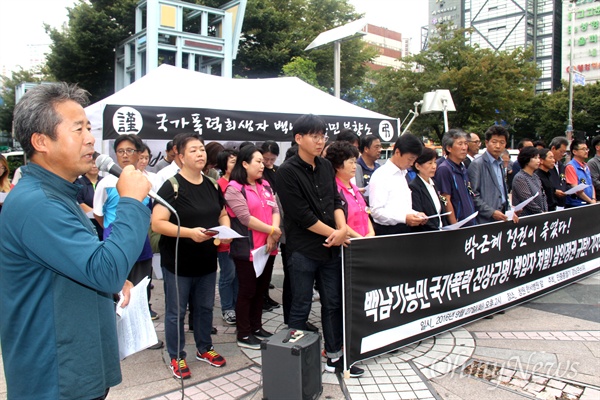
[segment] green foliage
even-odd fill
[[[327,89],[319,86],[317,78],[316,66],[316,62],[306,59],[302,57],[295,57],[283,67],[283,75],[290,77],[297,77],[301,79],[305,82],[310,84],[324,91]]]
[[[15,104],[15,93],[16,87],[22,83],[30,82],[33,83],[41,81],[38,75],[39,71],[35,70],[26,70],[20,69],[12,72],[12,78],[2,77],[3,83],[3,90],[0,95],[5,103],[0,108],[0,131],[11,132],[12,130],[13,112]]]
[[[448,25],[440,25],[437,36],[431,39],[429,49],[413,56],[405,58],[405,67],[397,71],[386,69],[374,74],[378,84],[371,89],[370,94],[376,101],[372,108],[388,115],[403,118],[415,102],[423,98],[424,93],[441,89],[450,89],[457,112],[448,112],[449,126],[462,128],[468,131],[482,132],[497,121],[506,121],[510,126],[519,115],[516,111],[522,103],[529,101],[534,95],[535,80],[540,76],[535,64],[530,61],[532,56],[531,50],[517,49],[511,52],[495,52],[468,45],[466,38],[470,32],[469,28],[452,30]],[[439,141],[443,133],[443,113],[435,113],[418,117],[411,127],[411,132],[428,136]]]
[[[85,1],[81,0],[73,7],[68,9],[68,26],[64,31],[46,26],[46,30],[52,40],[51,51],[47,58],[47,67],[49,71],[57,80],[77,83],[91,93],[91,102],[98,101],[114,92],[114,75],[115,55],[114,50],[118,43],[130,36],[134,32],[135,20],[135,7],[138,0],[95,0]]]
[[[276,77],[283,74],[283,67],[295,57],[302,57],[316,63],[316,84],[333,92],[333,50],[331,45],[305,53],[306,46],[321,32],[349,22],[359,17],[347,0],[248,0],[238,55],[234,63],[234,75],[249,78]],[[69,22],[65,30],[46,27],[52,41],[51,50],[47,62],[48,70],[56,79],[78,84],[90,92],[92,103],[114,93],[114,48],[134,32],[136,0],[81,0],[69,10]],[[367,69],[365,62],[371,59],[375,53],[373,49],[365,46],[360,40],[351,40],[342,44],[342,94],[353,100],[352,88],[361,84]],[[188,2],[220,8],[226,0],[188,0]]]
[[[564,135],[568,120],[569,95],[567,89],[548,95],[536,96],[526,114],[516,127],[523,137],[539,137],[547,143],[554,137]],[[600,83],[597,82],[583,86],[575,86],[573,96],[573,125],[576,132],[585,132],[587,137],[594,137],[600,128]],[[563,87],[569,87],[566,82]]]
[[[239,52],[234,64],[234,74],[251,78],[277,77],[285,73],[283,68],[297,56],[316,63],[317,85],[322,88],[328,88],[328,92],[332,93],[334,84],[333,73],[333,45],[327,46],[305,52],[304,49],[322,32],[352,21],[360,17],[346,0],[248,0]],[[365,63],[374,57],[375,50],[367,46],[361,41],[359,39],[342,42],[341,58],[341,96],[352,97],[352,88],[361,85],[368,68]]]
[[[9,169],[9,180],[13,181],[12,180],[12,179],[16,170],[23,165],[24,165],[24,158],[22,157],[8,157],[7,161]]]

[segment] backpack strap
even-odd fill
[[[172,185],[174,193],[174,199],[176,200],[178,196],[179,183],[175,177],[176,176],[173,176],[169,178],[168,181],[170,181]]]
[[[216,189],[220,191],[220,188],[216,180],[213,178],[207,175],[203,175],[203,177],[208,179],[208,180],[212,182]]]

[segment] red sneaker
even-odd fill
[[[171,359],[170,367],[173,374],[176,378],[183,379],[187,379],[191,377],[191,373],[185,359],[182,359],[178,361],[175,358]]]
[[[200,354],[197,350],[196,355],[197,360],[206,362],[215,367],[221,367],[226,364],[226,360],[214,350],[214,347],[208,351]]]

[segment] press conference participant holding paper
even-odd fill
[[[374,228],[377,235],[408,233],[412,227],[427,224],[426,215],[413,209],[411,194],[406,177],[408,170],[420,155],[423,149],[421,141],[413,135],[407,133],[398,138],[394,146],[392,157],[381,167],[376,170],[371,177],[369,201],[374,221]]]
[[[596,195],[590,170],[586,162],[589,152],[586,142],[575,138],[571,143],[570,147],[572,156],[572,160],[565,166],[565,172],[567,184],[572,188],[582,184],[588,184],[586,188],[572,195],[566,197],[566,208],[569,208],[583,205],[596,203]]]
[[[168,208],[158,203],[154,204],[152,216],[152,230],[162,235],[159,243],[164,280],[166,309],[165,322],[165,333],[168,353],[171,359],[170,367],[174,376],[181,379],[186,379],[192,376],[186,361],[184,326],[184,320],[189,298],[193,302],[194,338],[196,346],[196,358],[215,367],[220,367],[226,364],[225,359],[214,350],[211,337],[216,280],[217,260],[217,243],[230,243],[230,239],[213,240],[213,235],[206,229],[220,225],[230,226],[223,196],[215,181],[203,175],[202,170],[206,163],[206,153],[204,144],[197,133],[185,133],[176,135],[174,145],[182,168],[175,176],[164,183],[157,194],[165,200],[175,209],[180,218],[181,224],[177,271],[175,263],[176,238],[178,233],[177,218]]]
[[[117,176],[111,174],[102,179],[97,185],[94,193],[93,208],[94,216],[99,224],[103,225],[103,236],[104,240],[110,236],[112,229],[112,224],[115,218],[115,214],[120,198],[119,194],[116,189]],[[125,134],[119,136],[114,142],[113,147],[117,157],[118,167],[123,168],[128,165],[136,166],[138,161],[138,156],[144,144],[137,135],[129,134]],[[152,277],[152,260],[153,254],[148,234],[144,246],[127,279],[135,285],[139,283],[146,277]],[[148,224],[135,228],[148,232]],[[150,207],[150,199],[146,198],[143,202],[146,206]],[[146,290],[149,301],[151,293],[149,284]],[[158,349],[162,347],[161,341],[152,349]],[[149,310],[151,315],[156,315],[152,309],[149,303]],[[97,160],[101,166],[102,158],[99,156]]]
[[[52,83],[31,88],[16,106],[14,112],[14,131],[30,162],[23,170],[23,177],[5,202],[0,220],[0,335],[8,395],[12,399],[104,399],[110,387],[121,383],[113,294],[123,289],[128,301],[128,285],[124,287],[128,273],[142,250],[146,232],[135,227],[149,224],[150,211],[141,202],[147,195],[151,186],[147,179],[132,166],[125,168],[117,185],[121,200],[117,208],[112,234],[104,243],[99,240],[92,224],[77,202],[77,194],[81,186],[73,183],[81,175],[89,171],[93,164],[94,142],[89,121],[82,106],[87,103],[87,91],[64,83]]]
[[[252,144],[241,149],[231,174],[230,181],[225,193],[225,198],[236,219],[232,220],[232,227],[247,238],[239,238],[232,242],[230,252],[235,262],[239,285],[236,307],[237,331],[237,346],[258,350],[262,339],[269,338],[273,334],[262,329],[262,314],[264,294],[268,287],[277,250],[277,243],[281,235],[279,211],[273,191],[267,181],[262,179],[264,168],[262,153]],[[264,270],[257,278],[253,264],[254,257],[250,252],[266,245],[266,249],[258,250],[269,254]]]
[[[424,148],[422,153],[415,162],[414,167],[418,173],[417,177],[410,182],[409,187],[411,191],[413,210],[422,212],[428,216],[445,213],[447,201],[444,197],[440,195],[434,183],[433,177],[435,176],[437,165],[436,161],[437,155],[435,150],[428,148]],[[413,227],[411,229],[417,232],[438,230],[447,223],[446,217],[441,217],[437,217],[429,218],[426,224]]]
[[[534,172],[539,168],[540,162],[539,150],[535,147],[524,147],[519,154],[517,161],[522,169],[515,175],[513,180],[512,193],[512,205],[516,206],[538,193],[536,197],[523,208],[520,216],[534,215],[548,211],[548,205],[545,192],[540,179]]]

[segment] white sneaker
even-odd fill
[[[222,316],[224,321],[229,325],[236,325],[236,314],[234,310],[227,310],[229,311],[225,311]]]

